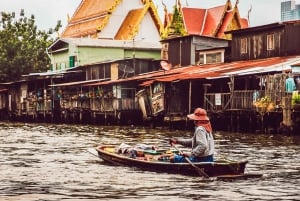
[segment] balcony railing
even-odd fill
[[[254,110],[255,108],[254,104],[253,104],[259,97],[264,96],[264,95],[263,91],[251,90],[242,90],[240,91],[235,91],[232,93],[209,93],[205,94],[205,97],[204,106],[208,111],[212,111],[213,112],[226,110],[233,109]]]
[[[262,98],[267,97],[268,97],[268,101],[273,104],[277,108],[281,107],[282,101],[283,98],[288,96],[288,94],[279,90],[277,91],[267,92],[264,90],[236,90],[238,91],[234,91],[231,93],[206,93],[204,96],[204,107],[209,111],[213,112],[233,109],[248,110],[255,110],[257,109],[254,103]]]

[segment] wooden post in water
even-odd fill
[[[80,107],[79,114],[79,122],[82,123],[83,113],[82,107],[81,109]],[[82,104],[81,103],[81,105],[82,105]]]
[[[192,89],[192,82],[193,81],[189,80],[189,98],[188,102],[189,100],[188,105],[188,113],[192,112],[191,111],[191,103]],[[204,96],[205,98],[205,93],[207,92],[204,92]],[[204,102],[203,105],[205,105]]]
[[[47,102],[47,91],[44,85],[43,93],[44,93],[43,99],[44,97],[43,104],[44,102],[43,114],[44,122],[46,122],[46,116]],[[45,85],[45,83],[43,84]]]
[[[291,104],[292,104],[291,100],[292,98],[292,94],[287,94],[283,99],[283,124],[288,127],[289,127],[292,125],[292,121],[291,114],[292,116]]]

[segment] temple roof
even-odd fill
[[[71,37],[92,37],[96,38],[98,33],[102,31],[110,23],[114,23],[111,21],[111,17],[118,6],[125,3],[125,0],[82,0],[72,17],[69,21],[67,26],[61,35],[62,38]],[[138,8],[132,8],[128,13],[124,13],[125,19],[121,24],[118,31],[116,35],[112,35],[111,38],[116,39],[131,39],[135,36],[132,34],[137,34],[138,27],[148,11],[149,12],[159,34],[162,29],[162,24],[157,13],[157,11],[152,1],[150,0],[141,0],[141,2],[144,7]],[[131,27],[128,26],[129,23]]]
[[[133,27],[137,27],[140,23],[141,19],[143,16],[143,9],[134,9],[136,10],[131,10],[127,15],[122,25],[119,29],[114,39],[121,40],[124,38],[131,38],[129,37],[135,35],[135,31],[133,28]]]
[[[69,21],[67,26],[61,35],[61,37],[78,37],[95,34],[96,33],[98,28],[110,14],[110,11],[114,5],[118,2],[114,0],[109,1],[97,0],[82,0],[72,17]]]
[[[193,35],[194,34],[200,34],[201,31],[204,24],[205,24],[204,19],[205,19],[206,11],[205,9],[189,8],[184,7],[182,10],[184,20],[186,28],[187,29],[189,34]],[[192,19],[194,20],[191,20]]]
[[[214,37],[222,38],[226,38],[224,32],[230,30],[246,28],[248,27],[248,20],[240,17],[238,9],[237,4],[233,7],[231,4],[230,0],[227,0],[226,4],[206,9],[200,8],[193,8],[185,7],[181,8],[182,16],[184,21],[186,32],[190,35],[194,34],[198,35]]]

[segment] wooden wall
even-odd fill
[[[299,22],[289,23],[280,23],[271,25],[267,25],[259,27],[256,27],[244,30],[240,30],[232,33],[233,37],[231,43],[231,53],[232,61],[251,60],[267,58],[274,57],[278,57],[295,55],[300,54],[300,20]],[[267,38],[269,34],[274,34],[274,50],[268,50],[267,45]],[[242,39],[247,38],[247,52],[242,54],[241,47]]]

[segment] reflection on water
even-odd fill
[[[230,182],[226,181],[204,181],[199,178],[179,175],[174,175],[142,171],[132,168],[109,165],[87,152],[88,148],[101,144],[140,143],[152,144],[157,146],[168,147],[168,139],[172,136],[190,136],[192,131],[177,131],[165,129],[132,128],[73,125],[4,124],[0,125],[0,139],[1,143],[0,152],[0,200],[14,201],[59,200],[164,200],[197,200],[201,199],[212,200],[297,200],[300,196],[300,138],[296,136],[250,134],[215,132],[217,157],[231,159],[249,159],[246,172],[264,174],[263,178],[258,179],[238,180]]]

